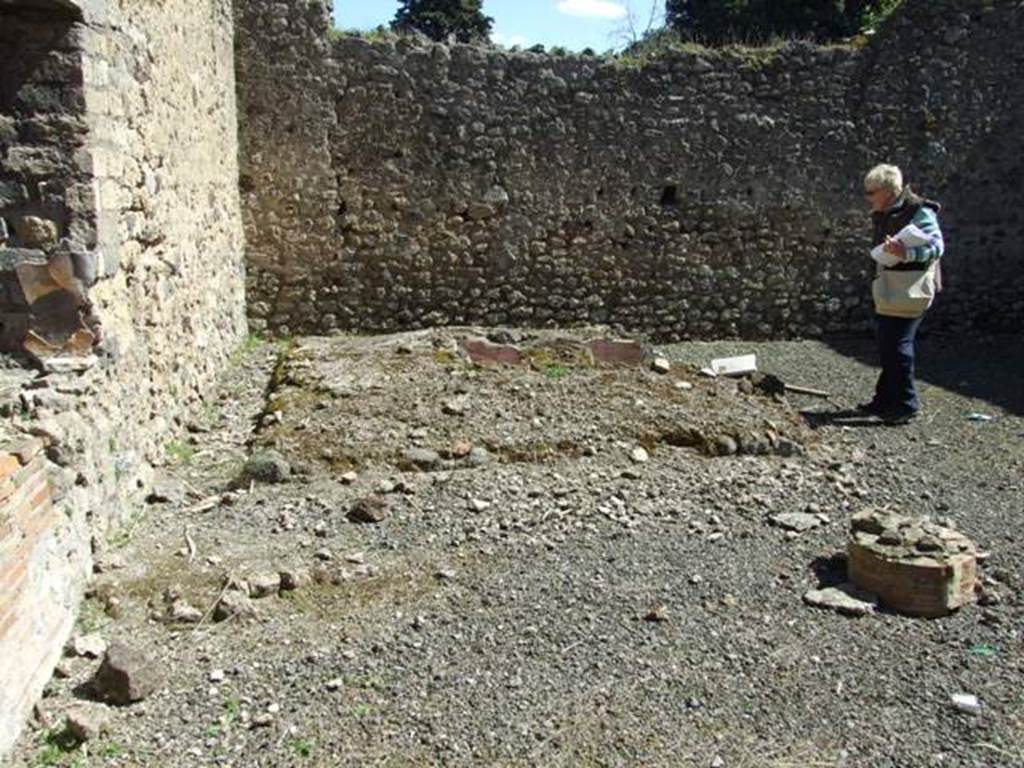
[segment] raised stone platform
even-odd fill
[[[860,589],[877,595],[881,606],[911,616],[930,617],[943,616],[973,601],[977,570],[977,547],[965,536],[956,530],[936,524],[927,518],[907,516],[885,510],[867,509],[853,516],[848,552],[848,574],[851,581]]]

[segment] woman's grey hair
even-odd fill
[[[888,190],[895,196],[899,196],[903,191],[903,178],[901,170],[896,165],[884,164],[879,164],[872,168],[866,175],[864,181],[865,188],[882,188]]]

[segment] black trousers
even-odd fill
[[[881,371],[876,387],[874,403],[879,409],[897,414],[917,413],[920,406],[914,383],[915,361],[915,337],[922,318],[904,318],[876,315],[878,348]]]

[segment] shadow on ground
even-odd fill
[[[961,339],[935,335],[924,335],[918,339],[917,364],[917,378],[921,381],[965,397],[982,400],[1017,416],[1024,415],[1024,338],[1007,336],[978,339],[965,338]],[[826,344],[836,352],[870,366],[877,366],[877,351],[874,340],[868,337],[826,339]]]

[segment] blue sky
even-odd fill
[[[652,9],[657,12],[663,8],[665,0],[483,0],[483,12],[494,19],[492,40],[502,45],[528,47],[539,43],[549,47],[559,45],[574,51],[589,47],[599,52],[620,47],[629,40],[630,14],[633,19],[633,27],[642,32],[648,25]],[[335,21],[340,28],[369,29],[392,21],[398,6],[397,0],[335,0]]]

